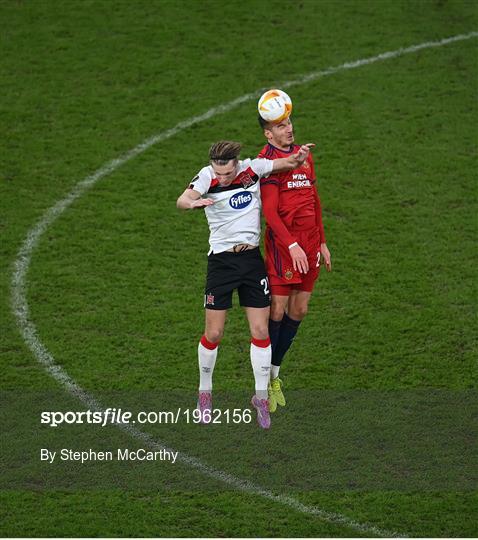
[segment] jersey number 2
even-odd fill
[[[264,288],[264,294],[267,295],[268,295],[270,291],[269,292],[269,288],[268,277],[264,278],[260,281],[261,284]]]

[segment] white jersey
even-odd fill
[[[215,201],[213,205],[204,207],[210,230],[210,253],[220,253],[229,249],[238,244],[245,243],[255,246],[259,246],[261,229],[260,216],[261,201],[260,196],[260,178],[271,174],[274,161],[265,159],[246,159],[238,162],[236,178],[229,186],[222,186],[216,177],[212,166],[205,166],[192,180],[189,187],[198,192],[205,198],[209,198]]]

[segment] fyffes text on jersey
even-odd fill
[[[244,191],[232,196],[229,201],[230,206],[234,209],[242,209],[246,207],[251,203],[252,199],[252,194],[248,192]]]

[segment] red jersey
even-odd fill
[[[272,173],[269,177],[261,179],[261,193],[263,212],[266,219],[267,227],[271,228],[280,242],[287,246],[297,241],[293,233],[306,230],[313,231],[316,227],[321,243],[326,243],[322,220],[322,214],[320,202],[316,188],[316,177],[312,155],[310,153],[308,158],[301,166],[294,170],[280,173]],[[300,146],[294,145],[287,151],[281,150],[268,143],[257,156],[272,160],[287,157],[299,151]]]

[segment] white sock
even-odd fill
[[[217,356],[218,347],[212,350],[204,347],[200,341],[198,348],[198,359],[200,379],[199,387],[199,391],[212,392],[212,377]]]
[[[270,376],[271,356],[271,346],[263,347],[259,347],[251,343],[250,350],[250,355],[255,381],[256,396],[261,399],[267,399],[268,395],[268,391],[267,390]]]
[[[278,366],[271,364],[271,380],[276,379],[279,375],[280,366]]]

